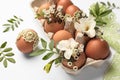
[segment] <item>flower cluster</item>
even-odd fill
[[[79,53],[83,52],[84,47],[83,44],[80,44],[73,39],[73,38],[68,39],[70,40],[64,40],[60,41],[58,45],[57,44],[57,48],[61,51],[59,52],[64,52],[64,56],[66,59],[70,59],[72,55],[75,59],[77,57],[75,56]]]

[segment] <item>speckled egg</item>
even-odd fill
[[[109,46],[107,42],[105,40],[98,38],[93,38],[95,39],[91,39],[88,43],[85,49],[85,52],[87,56],[91,58],[96,60],[101,59],[105,59],[109,56],[110,52]]]
[[[39,39],[38,35],[34,30],[30,29],[24,29],[26,30],[22,30],[19,34],[16,41],[16,45],[18,49],[22,52],[26,54],[31,52],[36,49],[37,45],[38,45]]]

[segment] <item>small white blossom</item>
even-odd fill
[[[84,45],[82,44],[80,44],[78,48],[79,52],[83,52],[84,50]]]
[[[54,33],[53,32],[49,32],[47,33],[49,38],[51,39],[53,37]]]
[[[51,5],[49,8],[50,13],[54,13],[55,11],[55,5]]]
[[[83,37],[83,33],[79,32],[77,33],[77,37]]]
[[[60,12],[62,11],[63,8],[64,7],[59,5],[57,8],[57,11]]]
[[[79,43],[77,42],[72,38],[68,39],[70,40],[63,40],[58,43],[57,48],[61,51],[65,51],[64,56],[66,59],[70,59],[72,55],[73,53],[74,55],[74,49],[76,49],[78,47]]]
[[[94,37],[96,33],[94,27],[95,29],[96,23],[94,19],[94,17],[91,17],[91,16],[87,18],[83,18],[78,21],[81,23],[76,22],[74,25],[76,30],[79,31],[80,31],[86,34],[91,38],[93,38]]]

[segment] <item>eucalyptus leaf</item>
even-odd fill
[[[52,41],[49,43],[49,46],[50,50],[53,50],[54,46],[54,40],[50,40]]]
[[[4,52],[8,52],[12,50],[12,48],[6,48],[2,51]]]
[[[4,55],[10,57],[15,55],[14,54],[14,53],[10,52],[12,53],[8,53]]]
[[[107,10],[101,13],[100,16],[102,17],[106,16],[112,12],[112,10],[110,9],[108,10]]]
[[[43,60],[47,60],[53,56],[54,54],[55,53],[51,52],[49,53],[42,58]]]
[[[47,42],[43,39],[41,38],[42,47],[45,48],[47,47]]]
[[[7,47],[6,46],[7,42],[4,42],[0,47],[1,48]]]
[[[8,64],[6,58],[3,62],[4,67],[7,68]]]
[[[0,57],[0,62],[5,58],[1,57]]]
[[[9,31],[10,27],[8,27],[2,32],[6,32]]]
[[[44,71],[45,69],[46,73],[49,73],[51,69],[52,65],[54,61],[53,59],[52,61],[51,61],[47,64],[44,66]]]
[[[44,49],[39,49],[41,50],[37,50],[31,53],[29,56],[37,56],[42,54],[46,52],[46,50]]]
[[[8,61],[12,63],[16,63],[15,59],[11,58],[7,58]]]

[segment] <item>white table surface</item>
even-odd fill
[[[9,42],[8,43],[7,47],[12,47],[15,54],[14,59],[15,57],[16,63],[17,64],[8,63],[8,68],[4,68],[2,63],[0,63],[0,80],[103,80],[105,70],[106,70],[107,65],[105,64],[104,64],[98,68],[97,69],[92,67],[87,67],[83,69],[79,75],[74,76],[67,74],[61,67],[57,67],[57,69],[54,64],[49,74],[46,74],[44,70],[43,72],[43,66],[49,61],[43,61],[41,58],[41,56],[33,57],[31,58],[26,56],[17,49],[15,44],[16,38],[19,32],[24,29],[29,28],[33,29],[38,33],[40,37],[45,38],[45,35],[40,25],[34,17],[36,17],[35,16],[31,7],[30,4],[32,0],[0,0],[0,37],[0,43],[2,43],[5,41]],[[15,15],[23,19],[24,20],[19,27],[20,28],[16,28],[15,31],[11,31],[6,33],[2,33],[3,29],[5,29],[1,26],[8,21],[6,20],[13,17],[13,15]],[[92,4],[93,2],[100,1],[98,0],[72,0],[74,4],[75,4],[81,8],[81,9],[87,13],[88,13],[88,9],[91,3]],[[117,16],[117,19],[120,23],[120,15],[119,17],[120,11],[115,10],[115,12]],[[120,5],[120,0],[108,0],[110,1],[116,3],[116,5]],[[100,0],[106,2],[107,0]],[[114,52],[112,49],[112,54],[114,54]]]

